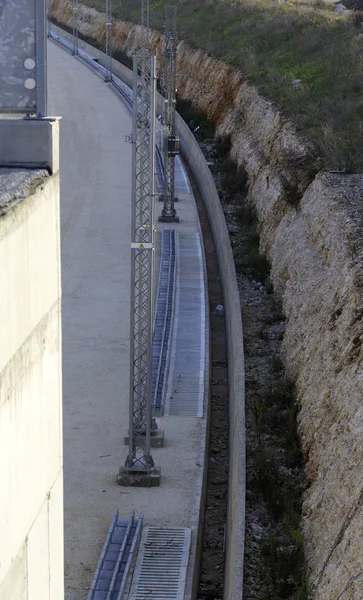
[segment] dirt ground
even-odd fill
[[[243,205],[241,190],[233,190],[228,183],[230,174],[226,177],[218,167],[212,169],[225,214],[235,259],[243,320],[246,376],[246,435],[247,457],[246,530],[244,586],[244,599],[249,600],[306,599],[300,519],[301,497],[304,487],[303,469],[296,429],[296,410],[293,385],[285,379],[283,363],[280,353],[284,330],[284,319],[278,299],[274,296],[269,277],[269,264],[259,255],[257,225],[249,208]],[[203,234],[207,266],[211,323],[211,427],[208,490],[198,600],[221,600],[223,596],[224,540],[227,500],[228,454],[228,377],[224,318],[214,314],[217,304],[223,304],[216,255],[208,221],[197,190],[194,189]],[[201,145],[208,162],[217,164],[215,142],[204,140]]]

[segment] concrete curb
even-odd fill
[[[245,473],[246,466],[245,443],[245,387],[242,319],[238,287],[232,251],[228,232],[223,212],[213,178],[200,148],[193,134],[181,117],[177,115],[176,124],[177,132],[180,137],[181,151],[197,182],[208,216],[217,254],[223,289],[227,336],[229,394],[229,464],[228,487],[228,510],[226,528],[226,551],[224,600],[241,600],[243,593],[243,572],[245,513]],[[112,63],[112,71],[128,85],[132,87],[132,72],[113,58]],[[107,58],[104,53],[79,39],[79,46],[96,56],[102,65],[108,67]],[[68,39],[72,39],[72,35],[52,24],[52,29]],[[196,593],[195,570],[190,590],[192,595]],[[200,551],[200,539],[197,543],[196,562]],[[203,480],[204,488],[205,474]]]

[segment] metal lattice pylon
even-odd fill
[[[154,468],[154,462],[150,453],[150,442],[152,418],[152,297],[154,232],[153,225],[154,172],[155,158],[155,101],[156,85],[155,56],[134,56],[134,108],[133,131],[133,167],[134,174],[132,212],[132,269],[131,284],[132,288],[131,305],[130,374],[130,414],[129,453],[124,467],[136,470],[146,470]]]
[[[47,0],[47,28],[48,26],[47,33],[47,37],[51,37],[52,34],[51,25],[52,8],[51,1],[53,0]]]
[[[149,55],[150,28],[150,9],[149,0],[141,0],[141,55],[144,56]]]
[[[162,85],[164,96],[164,177],[163,209],[158,221],[169,222],[179,222],[175,207],[175,157],[179,152],[179,139],[175,134],[176,96],[176,63],[178,40],[176,29],[176,7],[167,5],[166,10],[166,17],[165,40],[164,54],[162,63]]]
[[[125,465],[119,472],[118,481],[119,485],[159,485],[160,477],[151,455],[152,403],[152,352],[153,306],[154,230],[153,221],[155,186],[155,134],[156,112],[156,64],[155,57],[149,53],[149,3],[142,0],[142,44],[141,55],[133,56],[133,130],[132,135],[133,153],[131,236],[131,290],[130,325],[130,377],[129,450]]]
[[[106,36],[106,54],[107,58],[108,72],[105,78],[105,82],[112,82],[112,0],[106,0],[106,16],[105,14],[106,21],[105,26],[106,32],[105,30]]]
[[[73,45],[72,54],[74,55],[78,55],[78,33],[79,35],[78,27],[79,5],[79,4],[78,0],[73,0]]]

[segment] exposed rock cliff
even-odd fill
[[[284,306],[288,321],[284,343],[287,366],[292,377],[296,380],[301,406],[299,421],[310,486],[306,493],[304,505],[304,527],[307,555],[311,569],[316,599],[363,598],[363,584],[362,527],[363,523],[362,456],[363,411],[362,402],[363,380],[363,262],[362,226],[363,222],[363,177],[355,175],[347,177],[321,173],[310,185],[297,208],[286,213],[277,226],[271,250],[274,279],[283,291]]]
[[[181,43],[178,52],[179,94],[190,101],[216,124],[218,134],[231,136],[233,157],[247,169],[249,177],[249,201],[255,205],[258,214],[262,249],[271,261],[274,286],[282,298],[287,321],[284,349],[287,372],[296,382],[301,407],[299,422],[309,484],[304,503],[304,533],[312,587],[312,597],[316,600],[361,600],[363,596],[363,489],[362,485],[363,437],[363,262],[363,176],[318,173],[319,163],[312,147],[298,137],[292,124],[287,121],[244,80],[241,72]],[[114,31],[114,48],[131,55],[139,48],[141,30],[132,24],[117,22]],[[102,43],[105,37],[105,18],[96,11],[80,5],[79,26],[82,33]],[[59,22],[72,27],[72,6],[68,0],[52,0],[53,17]],[[151,44],[161,53],[163,40],[161,34],[152,32]]]

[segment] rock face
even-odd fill
[[[362,489],[362,449],[363,415],[362,399],[363,385],[363,248],[362,237],[363,213],[363,175],[344,176],[320,173],[308,188],[297,207],[286,212],[277,226],[271,248],[273,278],[282,294],[287,321],[284,349],[288,371],[297,384],[300,406],[299,425],[309,484],[303,507],[306,554],[310,568],[314,599],[363,598],[362,555],[363,494]]]
[[[363,600],[363,555],[362,548],[363,526],[363,402],[363,245],[362,236],[363,214],[363,175],[344,176],[339,174],[319,172],[319,162],[312,147],[298,137],[292,124],[287,121],[244,80],[240,72],[181,43],[178,51],[179,93],[216,124],[218,135],[229,135],[232,143],[232,156],[244,166],[249,176],[249,200],[256,208],[259,219],[261,249],[270,259],[275,289],[282,299],[287,321],[284,343],[285,363],[289,376],[296,382],[300,407],[299,424],[309,484],[303,503],[303,527],[312,598],[316,600]],[[140,45],[140,27],[119,21],[114,28],[114,47],[131,56]],[[96,11],[80,6],[80,32],[103,43],[105,36],[105,18]],[[71,3],[67,0],[52,0],[53,16],[61,23],[72,26]],[[163,41],[161,34],[153,31],[151,43],[161,54]]]

